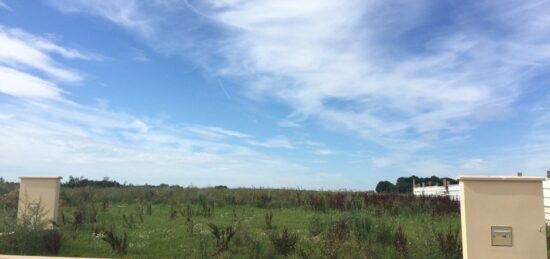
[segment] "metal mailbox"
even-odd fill
[[[492,226],[491,229],[491,242],[492,246],[512,246],[512,227],[502,226]]]

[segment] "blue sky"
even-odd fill
[[[544,175],[550,168],[550,26],[549,1],[393,1],[263,1],[220,0],[114,1],[22,1],[0,0],[0,171],[2,177],[12,181],[23,175],[70,175],[97,178],[107,176],[120,182],[208,186],[217,185],[371,190],[380,179],[393,181],[400,176],[512,175],[521,170],[526,175]]]

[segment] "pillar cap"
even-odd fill
[[[58,176],[22,176],[18,178],[23,179],[38,179],[49,180],[47,179],[53,180],[62,179],[62,177]]]
[[[543,177],[520,176],[459,176],[457,179],[460,181],[503,181],[534,182],[540,182],[545,180],[545,178]]]

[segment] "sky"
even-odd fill
[[[13,182],[23,175],[81,176],[93,179],[108,178],[132,184],[176,184],[187,186],[273,187],[370,190],[381,180],[395,181],[400,176],[514,175],[521,171],[526,175],[543,176],[550,167],[550,14],[550,1],[530,0],[475,1],[313,0],[296,1],[286,0],[154,0],[149,1],[127,0],[55,0],[33,1],[0,0],[0,176]]]

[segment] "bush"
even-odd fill
[[[35,254],[52,254],[57,255],[62,246],[62,236],[60,230],[56,229],[47,229],[47,222],[43,220],[44,212],[39,202],[35,207],[29,208],[18,222],[16,222],[16,215],[5,210],[5,216],[2,220],[3,228],[0,229],[3,233],[0,237],[0,252],[6,253],[32,255]]]

